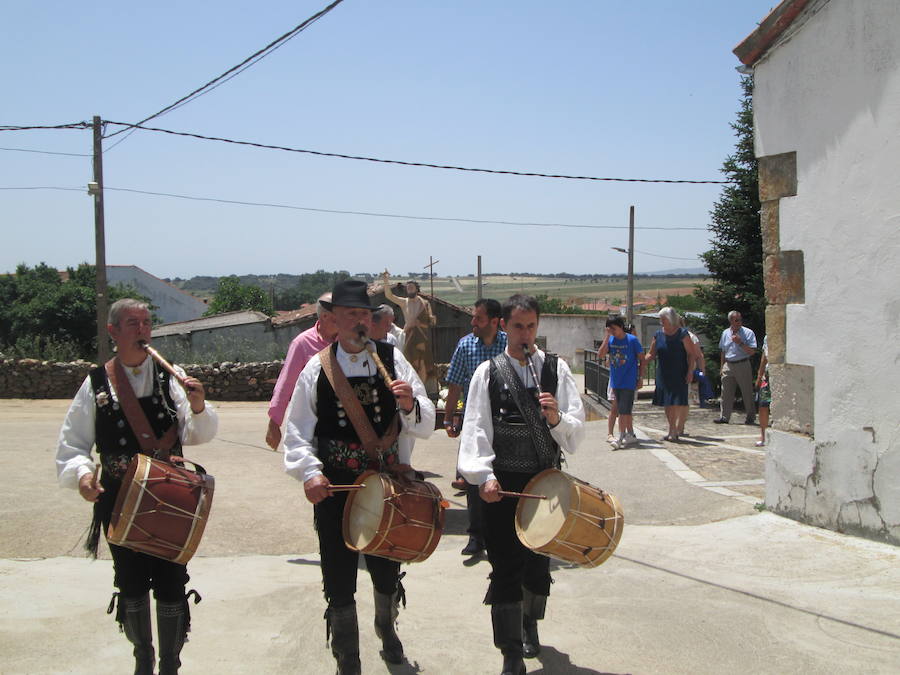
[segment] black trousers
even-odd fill
[[[520,542],[515,532],[515,515],[518,499],[504,498],[494,503],[482,502],[485,541],[489,560],[492,568],[489,587],[485,600],[487,605],[522,601],[522,587],[537,595],[549,596],[551,581],[548,557],[533,552]],[[495,472],[502,489],[508,491],[522,492],[527,483],[535,474],[504,472]]]
[[[482,510],[484,503],[479,494],[479,487],[476,485],[467,484],[466,492],[467,510],[469,521],[469,525],[467,531],[469,535],[479,540],[483,541],[484,537],[483,530],[484,530]]]
[[[347,606],[353,602],[356,588],[359,553],[348,548],[343,540],[342,527],[343,512],[347,497],[347,492],[337,492],[314,506],[315,524],[318,536],[325,597],[331,607]],[[366,566],[376,592],[391,595],[398,589],[400,563],[376,556],[364,555]],[[335,484],[354,482],[343,478],[328,476]]]
[[[152,589],[156,600],[166,602],[181,602],[185,596],[185,587],[189,580],[186,566],[128,549],[117,545],[109,544],[114,566],[114,584],[119,590],[122,596],[128,598],[140,598]]]

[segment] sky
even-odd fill
[[[777,3],[773,0],[515,1],[346,0],[256,64],[197,99],[146,123],[157,128],[303,150],[472,168],[595,177],[720,181],[722,163],[735,147],[734,123],[742,94],[734,49]],[[475,274],[480,254],[484,273],[618,274],[627,271],[627,256],[610,247],[628,247],[629,206],[635,206],[635,272],[700,268],[699,254],[709,248],[709,213],[721,193],[722,185],[587,181],[448,170],[318,156],[138,130],[104,139],[103,165],[107,264],[137,265],[160,278],[310,272],[318,270],[422,272],[433,258],[439,276]],[[59,125],[93,119],[136,124],[213,79],[327,6],[328,0],[301,0],[252,3],[223,0],[70,3],[55,1],[7,4],[0,32],[0,62],[4,63],[0,126]],[[94,261],[94,204],[85,187],[92,179],[91,129],[0,131],[0,273],[43,262],[61,268]],[[106,136],[127,127],[106,124]]]

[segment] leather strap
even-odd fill
[[[517,373],[513,369],[505,352],[496,356],[492,359],[499,375],[511,393],[514,401],[527,425],[532,431],[531,440],[539,459],[550,466],[557,466],[558,458],[546,421],[540,415],[539,408],[533,398],[529,395]]]
[[[105,364],[106,373],[115,390],[118,401],[133,433],[136,437],[143,453],[168,461],[170,451],[177,441],[178,428],[177,424],[173,424],[161,437],[157,438],[136,396],[119,359],[114,357]]]
[[[335,351],[331,344],[319,352],[322,369],[344,408],[353,427],[370,459],[380,462],[382,451],[391,447],[399,435],[399,423],[398,418],[399,412],[394,416],[385,435],[379,439],[354,390],[337,362]]]

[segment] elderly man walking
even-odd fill
[[[722,333],[719,345],[721,352],[720,360],[722,393],[721,400],[721,416],[713,421],[718,424],[725,424],[729,422],[733,406],[736,386],[740,388],[746,414],[745,424],[753,424],[755,420],[755,413],[751,359],[756,350],[757,343],[754,331],[742,325],[742,317],[739,311],[732,311],[728,313],[729,325]]]

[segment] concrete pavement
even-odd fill
[[[539,659],[528,661],[528,673],[890,673],[900,668],[900,549],[812,528],[755,509],[757,484],[740,484],[760,455],[726,447],[751,449],[752,439],[714,437],[753,435],[759,430],[737,425],[700,434],[703,418],[693,410],[688,426],[699,434],[692,444],[661,443],[652,412],[637,418],[643,447],[613,452],[606,443],[606,421],[591,422],[583,448],[569,459],[565,470],[619,496],[627,523],[615,556],[592,571],[554,564],[555,582],[541,634],[545,647]],[[281,456],[263,447],[264,403],[222,403],[220,438],[186,453],[216,475],[217,487],[209,528],[189,571],[204,600],[192,608],[194,630],[182,656],[184,673],[332,673],[335,665],[325,645],[321,584],[311,514],[298,483],[281,472]],[[104,611],[113,588],[110,562],[79,558],[78,538],[87,525],[89,507],[73,493],[56,488],[52,461],[56,435],[67,404],[59,401],[0,401],[0,465],[7,484],[0,506],[0,673],[130,673],[130,646]],[[465,541],[464,502],[451,491],[456,443],[438,433],[416,448],[414,461],[452,502],[441,544],[429,561],[405,567],[408,608],[401,611],[399,629],[410,663],[390,668],[379,657],[373,630],[371,584],[361,571],[358,592],[363,670],[368,673],[499,673],[500,656],[491,643],[489,609],[482,604],[489,564],[459,556]],[[721,461],[730,451],[752,459],[751,463]]]

